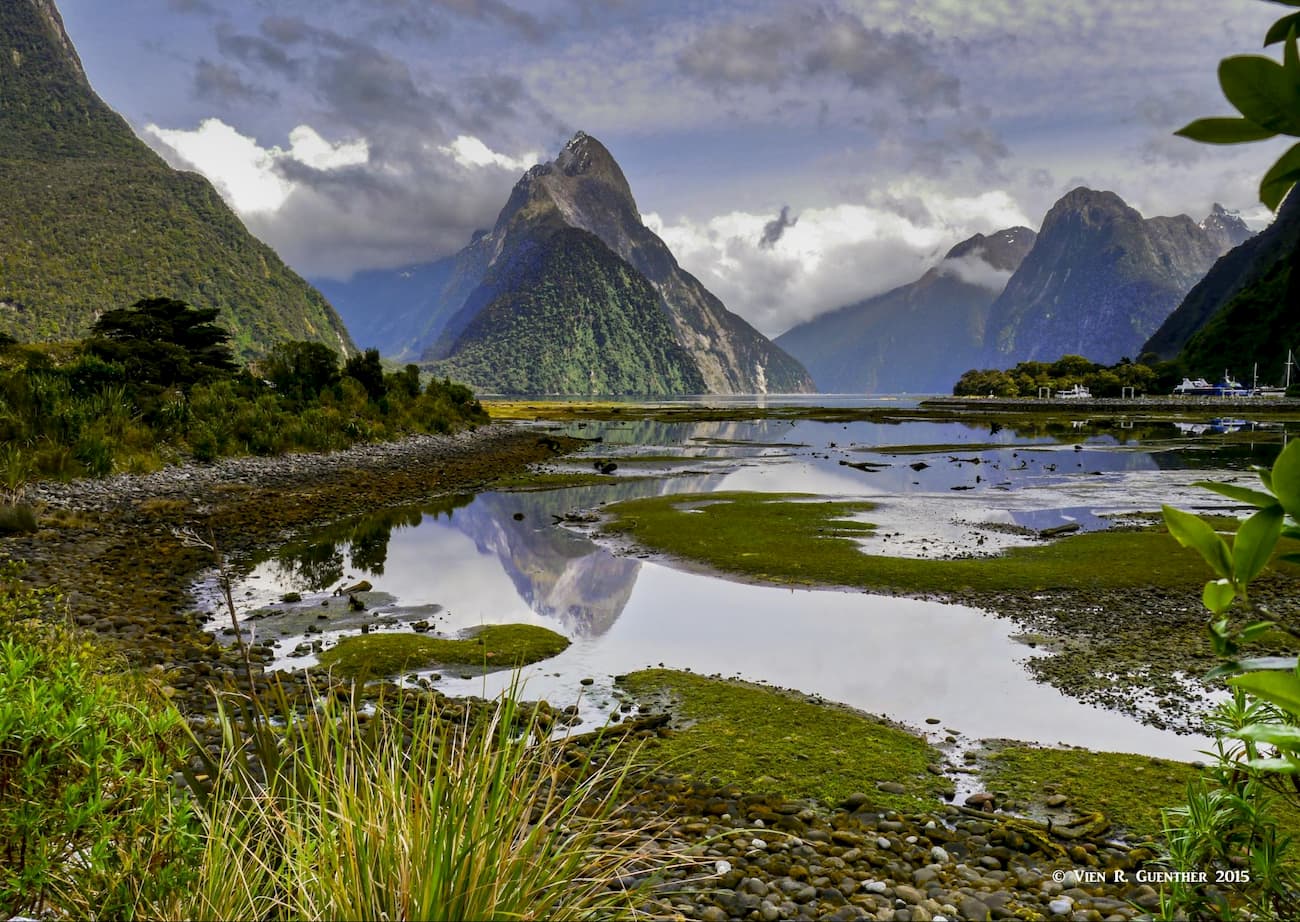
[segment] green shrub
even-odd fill
[[[169,778],[185,749],[185,729],[178,713],[124,675],[121,663],[84,636],[50,619],[52,596],[15,588],[9,571],[0,600],[0,917],[18,914],[113,918],[131,918],[140,899],[154,900],[188,882],[190,856],[199,844],[183,803],[177,799]]]

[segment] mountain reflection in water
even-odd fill
[[[502,593],[489,591],[503,574],[527,608],[571,637],[592,637],[604,634],[621,614],[632,592],[641,566],[638,559],[613,555],[577,531],[557,525],[557,518],[604,503],[657,495],[673,490],[712,490],[721,475],[662,480],[611,480],[605,485],[560,490],[448,496],[435,503],[380,511],[334,524],[305,539],[284,546],[255,572],[270,567],[270,600],[285,592],[319,593],[365,578],[376,590],[393,594],[401,605],[437,603],[449,609],[474,613],[486,622],[508,617],[509,611],[486,611],[483,606],[499,605]],[[470,540],[480,560],[465,562],[464,552],[453,554],[450,544]],[[460,560],[458,579],[450,579],[445,569],[448,560]],[[424,582],[418,593],[398,586],[416,579]],[[390,556],[400,557],[404,562],[385,577]],[[468,583],[469,596],[482,589],[480,598],[459,597]],[[475,573],[467,580],[464,568],[472,566]],[[494,558],[494,565],[480,569],[478,565]],[[425,562],[412,569],[410,559]]]

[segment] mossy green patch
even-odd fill
[[[502,491],[525,492],[608,485],[614,480],[612,475],[604,475],[589,471],[575,470],[556,470],[554,471],[521,471],[499,478],[491,485],[494,489]],[[631,478],[624,477],[619,480],[620,483],[633,479],[644,479],[643,477]]]
[[[948,783],[927,771],[927,766],[942,759],[925,741],[885,721],[797,693],[669,670],[644,670],[621,678],[620,683],[642,702],[669,698],[677,729],[653,744],[652,756],[665,761],[671,770],[705,781],[716,778],[755,793],[771,793],[793,798],[814,798],[835,804],[856,791],[869,795],[871,809],[915,810],[931,808]],[[880,792],[876,784],[895,781],[906,789],[902,795]]]
[[[1009,807],[1044,819],[1100,813],[1132,839],[1150,839],[1158,837],[1163,827],[1161,809],[1185,803],[1187,784],[1200,776],[1201,770],[1190,764],[1140,755],[1018,746],[990,750],[983,762],[983,775],[988,790],[1007,793]],[[1054,795],[1063,795],[1067,801],[1058,809],[1046,808],[1045,801]]]
[[[321,664],[341,676],[348,678],[392,676],[410,670],[442,665],[473,665],[492,669],[511,668],[532,663],[557,655],[569,646],[570,640],[541,626],[513,624],[486,626],[467,638],[451,639],[404,633],[379,633],[346,638],[320,656]]]
[[[1206,576],[1203,562],[1195,552],[1180,547],[1162,528],[1125,531],[1100,531],[1071,536],[1049,544],[1013,548],[997,556],[944,560],[891,557],[864,553],[854,538],[871,533],[873,525],[845,518],[870,511],[874,504],[858,501],[827,501],[799,494],[721,493],[698,496],[673,495],[625,501],[606,507],[616,518],[604,527],[607,532],[626,535],[645,548],[704,564],[716,570],[769,582],[843,586],[908,593],[1148,587],[1199,588]]]

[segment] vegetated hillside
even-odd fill
[[[380,334],[379,341],[399,350],[399,357],[419,356],[428,363],[448,359],[475,315],[524,278],[507,269],[546,244],[548,237],[569,227],[587,231],[649,283],[659,301],[673,342],[686,351],[707,393],[804,392],[813,390],[812,380],[800,364],[730,311],[693,276],[681,269],[663,241],[644,226],[625,177],[609,152],[595,139],[578,132],[554,161],[532,167],[517,183],[490,233],[476,234],[471,244],[444,263],[413,267],[412,274],[428,277],[428,294],[402,289],[405,296],[386,303],[382,292],[391,289],[391,277],[360,276],[348,284],[346,295],[331,285],[351,312],[368,315],[366,323]],[[576,367],[567,378],[576,381],[584,377]],[[524,291],[511,303],[527,303]],[[591,297],[597,301],[605,295],[597,290]],[[381,283],[366,291],[371,280]]]
[[[804,364],[821,391],[848,393],[881,392],[947,393],[955,380],[982,358],[988,312],[1007,280],[1033,245],[1036,235],[1031,229],[1016,226],[987,236],[980,233],[953,247],[938,266],[930,269],[918,280],[885,293],[826,313],[793,328],[776,339],[776,343]]]
[[[1025,360],[1052,360],[1064,354],[1079,354],[1097,362],[1112,363],[1125,356],[1136,356],[1147,339],[1210,268],[1232,237],[1213,223],[1209,231],[1186,216],[1145,218],[1112,192],[1099,192],[1080,187],[1063,196],[1046,215],[1036,242],[991,309],[985,362],[994,368]]]
[[[450,355],[433,366],[435,372],[468,381],[478,389],[506,393],[622,394],[656,396],[702,392],[705,383],[690,356],[676,341],[658,295],[646,279],[587,231],[566,227],[511,264],[491,288],[494,294],[467,322],[450,349]]]
[[[31,341],[84,336],[97,313],[153,296],[171,297],[221,310],[221,322],[231,330],[237,351],[246,356],[260,353],[279,339],[313,340],[347,352],[352,343],[339,317],[321,295],[286,266],[271,249],[251,236],[204,177],[171,169],[93,92],[51,0],[7,0],[0,4],[0,331]]]
[[[1300,353],[1300,274],[1294,270],[1300,259],[1300,195],[1293,191],[1282,205],[1272,225],[1223,256],[1143,347],[1165,359],[1177,355],[1187,372],[1208,377],[1229,369],[1241,377],[1249,375],[1257,362],[1262,382],[1281,383],[1288,348]]]

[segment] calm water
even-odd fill
[[[334,525],[252,563],[237,589],[258,640],[274,639],[281,669],[313,663],[312,642],[325,647],[369,624],[378,629],[407,630],[417,620],[446,635],[488,623],[533,623],[559,630],[575,641],[564,654],[526,670],[526,692],[561,706],[577,702],[587,723],[600,723],[615,706],[613,676],[657,664],[728,675],[799,689],[924,728],[927,717],[968,738],[1001,737],[1194,759],[1206,741],[1154,730],[1118,714],[1087,706],[1031,680],[1023,662],[1036,652],[1013,639],[1015,625],[968,607],[850,592],[799,590],[742,584],[615,552],[579,528],[556,524],[556,517],[632,497],[725,490],[794,491],[872,500],[880,534],[863,542],[871,552],[920,556],[993,551],[1031,539],[1011,528],[988,530],[986,524],[1036,529],[1073,522],[1086,529],[1107,527],[1109,514],[1157,509],[1162,501],[1188,508],[1220,508],[1225,501],[1191,485],[1207,476],[1246,476],[1248,464],[1268,461],[1280,442],[1277,430],[1232,435],[1183,429],[1171,424],[1128,430],[1077,422],[1029,431],[928,420],[904,420],[894,424],[785,421],[575,424],[563,428],[600,443],[552,467],[591,471],[592,459],[613,459],[620,467],[605,485],[562,490],[449,497],[434,508],[392,510]],[[477,676],[456,669],[437,678],[436,686],[449,693],[495,693],[508,679],[503,674]],[[331,590],[364,577],[374,585],[366,613],[347,613]],[[304,598],[294,605],[278,601],[291,590]]]

